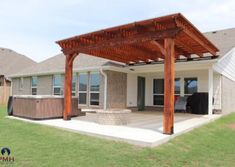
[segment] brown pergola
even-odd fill
[[[64,120],[69,120],[71,115],[71,93],[73,61],[76,56],[80,53],[83,53],[127,64],[127,65],[140,63],[149,63],[164,60],[164,104],[163,133],[166,134],[173,134],[174,116],[174,81],[175,75],[174,64],[176,59],[179,59],[183,56],[190,59],[193,53],[199,57],[205,57],[204,53],[210,53],[211,57],[216,57],[216,53],[219,50],[181,14],[179,13],[156,18],[132,23],[115,27],[109,28],[94,32],[72,37],[64,40],[57,41],[66,57],[64,99],[64,112],[63,114]]]

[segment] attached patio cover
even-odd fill
[[[156,18],[132,23],[81,35],[62,40],[56,42],[61,48],[66,57],[64,100],[64,120],[69,120],[71,116],[71,102],[72,76],[73,60],[79,53],[83,53],[127,64],[127,65],[139,63],[149,63],[159,61],[164,59],[164,100],[163,133],[166,134],[173,134],[174,130],[174,83],[175,73],[174,66],[175,60],[183,56],[190,59],[192,54],[195,54],[200,57],[204,57],[204,53],[210,53],[212,57],[216,57],[217,48],[195,27],[181,14],[178,13]]]

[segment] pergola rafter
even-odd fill
[[[64,120],[69,120],[71,115],[71,109],[72,71],[72,63],[76,55],[80,53],[90,54],[91,55],[108,59],[126,64],[142,62],[148,63],[152,61],[159,61],[159,59],[164,59],[164,106],[163,129],[163,133],[168,134],[172,134],[174,131],[174,77],[175,79],[174,64],[175,60],[180,58],[181,55],[190,58],[194,53],[200,57],[204,57],[204,53],[211,53],[212,57],[214,58],[218,49],[183,16],[179,13],[170,15],[123,25],[81,35],[62,40],[56,42],[62,49],[62,51],[66,56],[64,99]]]

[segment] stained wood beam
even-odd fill
[[[175,54],[177,59],[177,55],[181,55],[187,58],[190,57],[191,53],[185,50],[184,50],[177,45],[175,45]]]
[[[93,50],[84,52],[83,53],[96,56],[101,57],[106,59],[110,59],[111,56],[112,58],[111,60],[127,64],[130,60],[131,61],[130,59],[126,59],[126,58],[118,54],[113,52],[111,53],[110,51],[104,50]]]
[[[162,54],[162,55],[166,55],[166,53],[165,49],[163,45],[157,41],[153,40],[155,41],[151,41],[152,44],[158,47],[158,48]]]
[[[136,45],[131,45],[136,51],[145,53],[149,54],[150,58],[149,56],[149,59],[156,60],[159,58],[163,58],[162,59],[164,58],[162,54],[155,51],[154,52],[152,48],[150,49],[151,48],[146,48],[146,45],[144,44],[134,44]]]
[[[165,56],[164,67],[164,105],[163,124],[163,133],[165,134],[169,134],[169,135],[174,133],[174,88],[175,70],[174,66],[175,58],[175,49],[174,45],[175,45],[174,39],[170,38],[166,38],[164,41]]]
[[[139,34],[136,34],[132,36],[128,37],[119,37],[108,40],[101,40],[95,44],[85,45],[82,46],[75,42],[74,40],[71,45],[71,41],[66,42],[66,44],[64,44],[63,49],[62,51],[66,54],[70,54],[77,51],[82,52],[93,49],[99,49],[111,46],[112,47],[116,47],[126,45],[130,45],[136,43],[140,43],[148,41],[157,40],[166,38],[175,37],[177,33],[178,33],[182,30],[178,28],[174,28],[174,29],[165,30],[154,32],[147,32]]]
[[[216,56],[216,49],[215,49],[211,47],[210,46],[208,43],[208,41],[203,40],[194,33],[193,33],[192,29],[191,32],[188,27],[183,23],[182,23],[180,19],[175,19],[177,25],[183,28],[183,32],[192,40],[196,42],[202,46],[205,50],[209,51],[212,55]]]
[[[111,54],[118,55],[121,57],[125,57],[124,58],[129,60],[130,61],[136,62],[141,61],[146,61],[148,58],[150,56],[144,53],[135,52],[137,51],[132,49],[134,48],[132,48],[128,46],[124,46],[120,48],[112,47],[107,48],[109,51],[110,49]]]
[[[138,45],[128,45],[123,47],[127,53],[130,53],[136,55],[136,57],[140,59],[141,60],[145,61],[149,59],[154,60],[160,57],[161,58],[163,57],[159,54],[154,53],[147,49],[145,49],[142,47]]]
[[[185,42],[183,42],[179,39],[176,39],[175,41],[176,45],[182,46],[183,47],[187,50],[188,50],[189,53],[198,55],[199,57],[203,57],[203,53],[200,53],[193,48]]]
[[[113,60],[114,61],[118,61],[124,63],[129,64],[129,62],[133,62],[138,63],[138,61],[147,61],[148,56],[146,55],[139,55],[135,54],[132,52],[128,52],[124,50],[123,50],[113,47],[114,48],[109,48],[98,50],[91,50],[85,53],[88,54],[89,54],[104,58]]]

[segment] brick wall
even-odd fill
[[[126,73],[111,71],[106,71],[108,79],[107,84],[107,108],[126,108],[127,90],[127,75]]]

